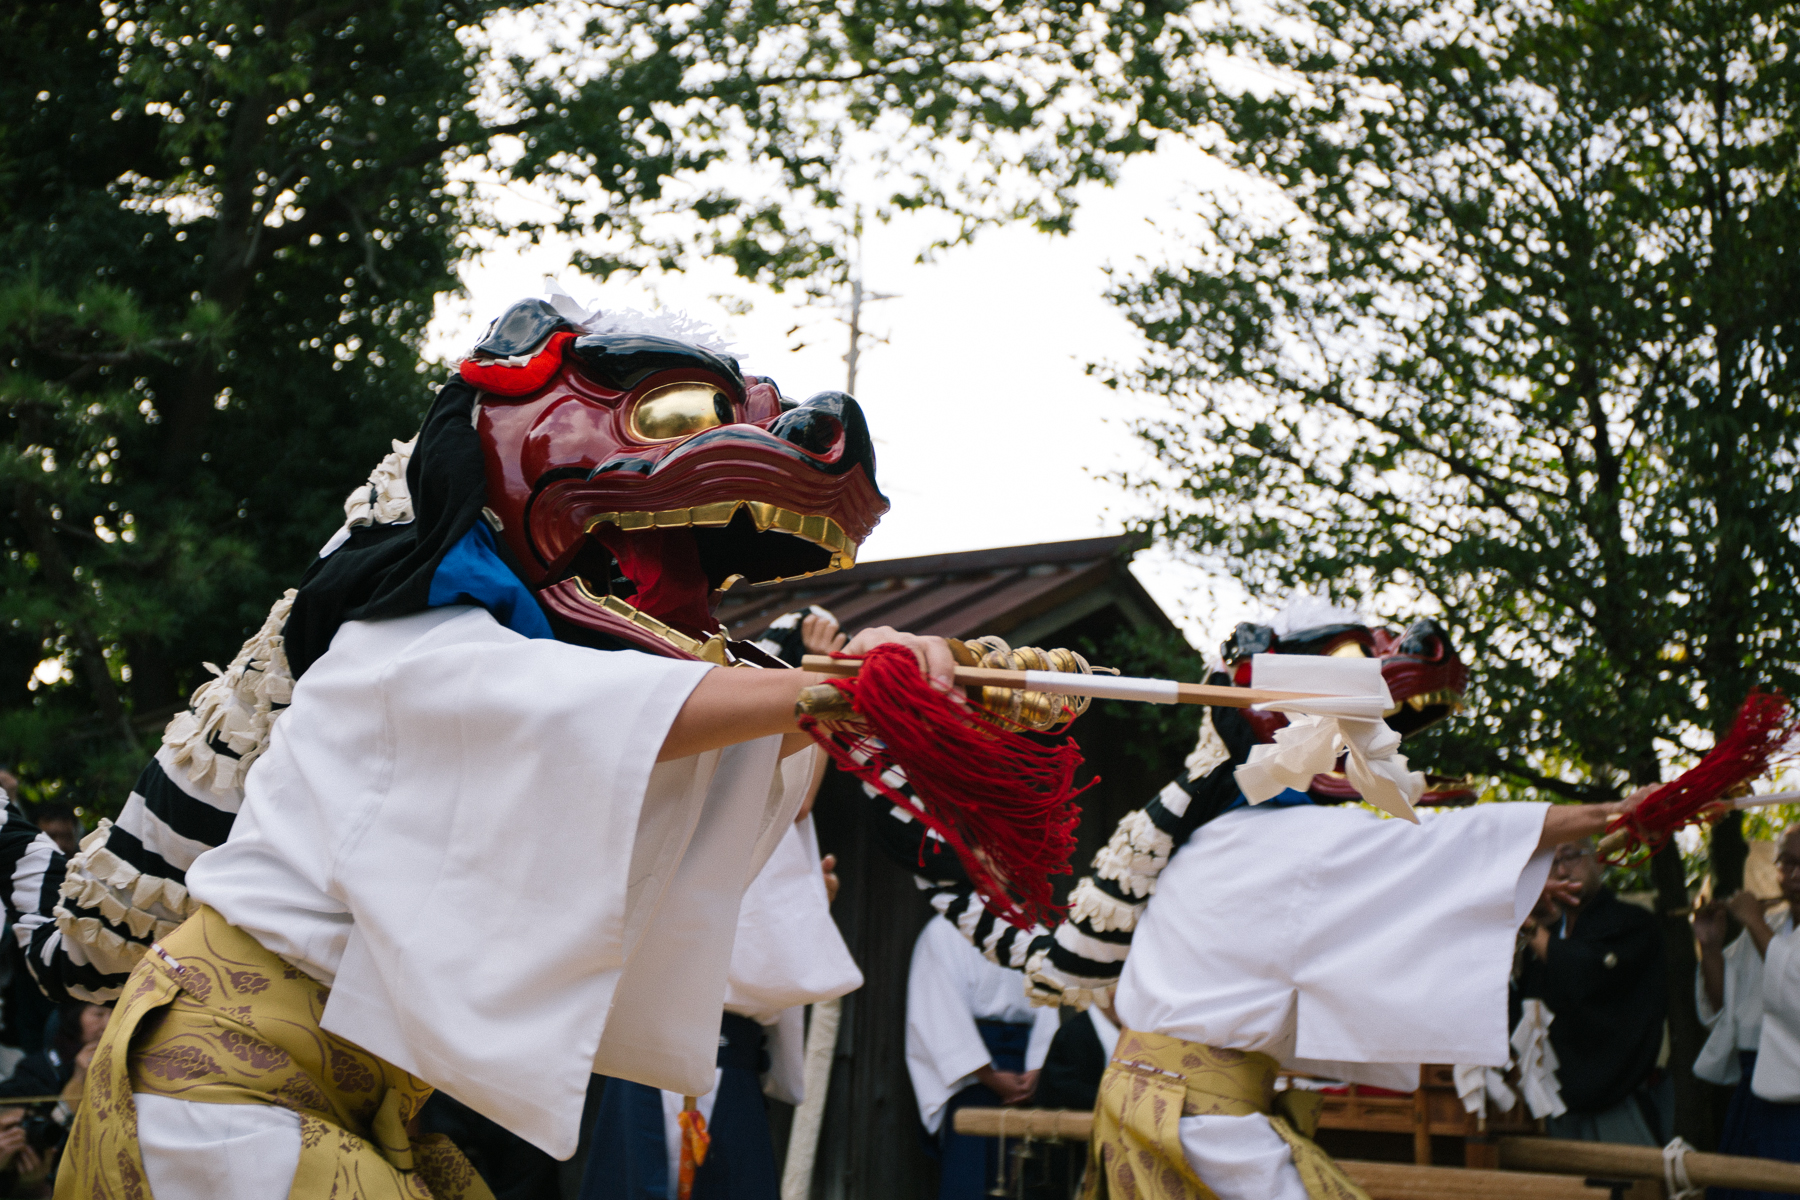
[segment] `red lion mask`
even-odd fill
[[[803,577],[854,565],[855,552],[890,505],[876,487],[873,447],[860,407],[843,392],[824,392],[799,403],[783,397],[772,381],[742,374],[735,360],[676,339],[641,333],[583,334],[542,300],[517,303],[493,325],[459,373],[483,393],[474,417],[483,448],[492,517],[519,571],[550,613],[572,624],[663,654],[727,661],[727,649],[712,611],[719,593],[733,586]]]

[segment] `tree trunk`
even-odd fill
[[[1656,887],[1656,910],[1663,920],[1669,991],[1668,1026],[1670,1053],[1667,1068],[1672,1078],[1674,1097],[1673,1133],[1706,1151],[1717,1146],[1718,1130],[1713,1086],[1695,1077],[1691,1069],[1706,1035],[1698,1019],[1694,992],[1697,961],[1691,929],[1683,912],[1689,903],[1684,869],[1677,844],[1672,840],[1652,857],[1652,877]]]

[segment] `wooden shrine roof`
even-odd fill
[[[717,614],[733,638],[752,639],[772,620],[799,607],[816,604],[834,613],[848,634],[872,625],[887,625],[914,633],[956,637],[997,634],[1016,644],[1030,644],[1108,606],[1117,606],[1126,622],[1137,627],[1174,628],[1171,622],[1127,568],[1139,543],[1128,535],[867,562],[845,571],[764,586],[741,586],[727,594]]]

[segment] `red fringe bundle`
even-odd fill
[[[908,648],[890,644],[877,647],[864,657],[858,677],[828,681],[844,692],[867,723],[866,733],[825,727],[809,717],[800,724],[843,768],[907,811],[916,811],[882,776],[893,767],[903,773],[925,808],[919,818],[952,848],[970,878],[996,915],[1023,929],[1035,922],[1052,923],[1061,910],[1053,904],[1050,876],[1069,872],[1079,812],[1073,775],[1084,760],[1070,741],[1048,747],[979,719],[931,687]]]
[[[1652,793],[1626,818],[1623,827],[1629,837],[1611,861],[1622,861],[1641,845],[1654,853],[1682,826],[1691,823],[1711,823],[1720,813],[1705,813],[1706,808],[1733,788],[1764,773],[1775,760],[1784,755],[1800,732],[1800,720],[1795,717],[1789,700],[1780,693],[1752,690],[1742,705],[1730,730],[1697,765]]]

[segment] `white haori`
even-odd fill
[[[1516,930],[1536,903],[1548,874],[1552,854],[1537,851],[1547,805],[1510,803],[1430,815],[1419,827],[1359,810],[1299,806],[1239,809],[1204,825],[1172,858],[1138,927],[1115,1001],[1123,1026],[1222,1048],[1265,1053],[1290,1068],[1377,1086],[1416,1088],[1421,1061],[1501,1066],[1508,1061],[1507,984]],[[1197,1174],[1224,1200],[1297,1199],[1305,1194],[1289,1153],[1264,1116],[1182,1118],[1183,1147]]]
[[[802,803],[808,771],[779,769],[779,736],[658,764],[667,730],[709,665],[522,637],[479,608],[454,607],[341,627],[328,651],[303,675],[263,757],[248,777],[245,801],[227,844],[201,855],[187,876],[193,896],[332,989],[321,1025],[433,1084],[560,1159],[574,1151],[590,1071],[696,1094],[710,1086],[739,901]]]
[[[922,1122],[929,1133],[937,1134],[946,1104],[959,1092],[975,1082],[974,1072],[992,1061],[975,1022],[985,1020],[1032,1025],[1024,1062],[1027,1072],[1041,1068],[1059,1023],[1060,1008],[1032,1006],[1026,997],[1024,973],[992,964],[943,916],[933,916],[916,940],[909,973],[907,1001],[906,1060]]]
[[[1724,949],[1724,1003],[1715,1009],[1706,993],[1700,972],[1695,975],[1697,1011],[1709,1034],[1693,1066],[1696,1076],[1721,1085],[1734,1085],[1741,1080],[1740,1050],[1758,1054],[1751,1089],[1760,1098],[1785,1104],[1800,1101],[1800,945],[1790,911],[1770,923],[1774,933],[1765,956],[1758,953],[1749,932],[1743,932]]]
[[[861,987],[864,979],[830,914],[830,900],[824,884],[815,826],[810,815],[792,826],[744,895],[728,975],[724,1010],[758,1021],[764,1028],[771,1067],[762,1079],[764,1094],[797,1107],[804,1100],[804,1006],[844,995]],[[668,1179],[677,1178],[681,1134],[676,1117],[685,1101],[682,1094],[664,1090],[662,1096]],[[697,1098],[697,1108],[711,1123],[721,1069],[715,1068],[713,1089]],[[784,769],[811,772],[818,750],[794,755],[784,763]]]

